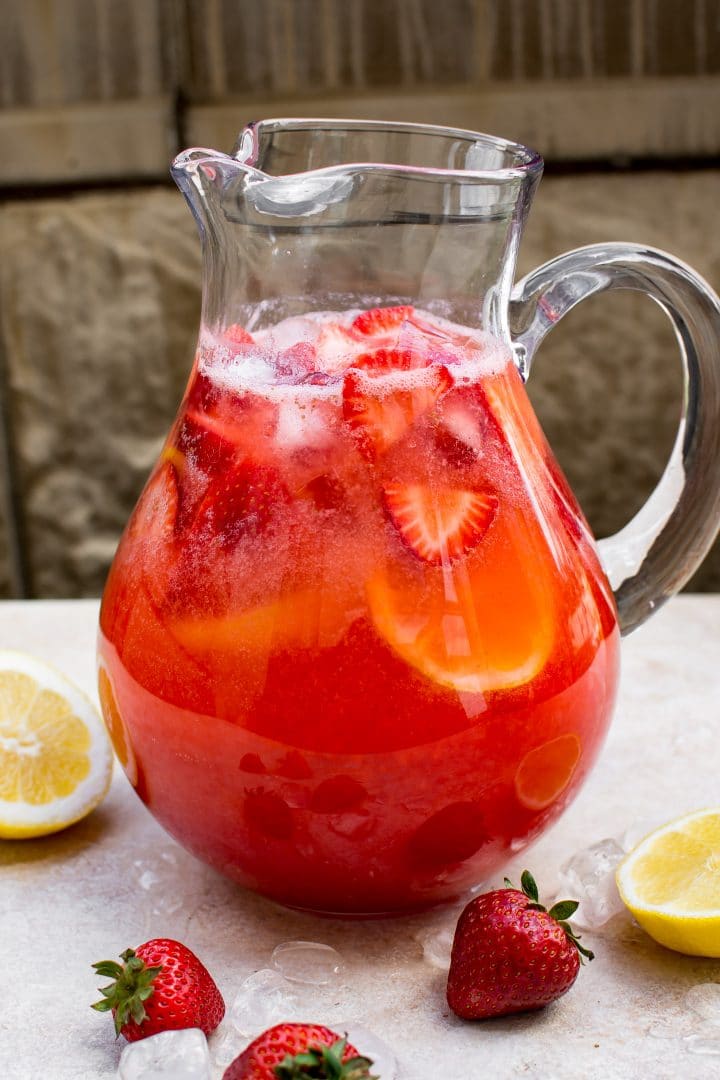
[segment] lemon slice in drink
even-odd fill
[[[102,721],[96,709],[86,696],[58,672],[34,657],[17,652],[0,650],[0,838],[25,838],[45,835],[59,830],[83,818],[102,800],[109,787],[112,767],[112,752]]]
[[[720,957],[720,807],[694,812],[666,825],[647,836],[623,861],[617,871],[617,884],[623,901],[647,933],[659,943],[678,952],[708,957]]]

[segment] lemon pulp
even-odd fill
[[[105,795],[110,782],[112,757],[108,740],[96,708],[78,689],[58,672],[34,657],[9,651],[0,651],[0,838],[22,838],[43,835],[61,829],[85,816]]]

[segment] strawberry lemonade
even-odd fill
[[[617,678],[618,633],[614,603],[585,522],[542,436],[509,350],[496,339],[408,306],[292,317],[260,329],[231,326],[221,334],[204,333],[180,415],[119,546],[101,613],[100,692],[114,746],[136,791],[169,832],[192,851],[237,881],[284,904],[327,913],[376,914],[415,910],[461,896],[534,838],[570,802],[597,754],[611,714]]]

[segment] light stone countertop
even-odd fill
[[[297,939],[324,942],[340,950],[346,962],[340,983],[329,991],[299,986],[307,1020],[358,1022],[397,1048],[400,1080],[475,1080],[529,1077],[539,1080],[703,1080],[720,1076],[720,1057],[694,1053],[686,1037],[701,1031],[684,998],[691,986],[720,980],[720,961],[684,957],[654,945],[623,910],[600,930],[583,934],[597,954],[568,995],[540,1013],[480,1023],[461,1022],[449,1014],[444,999],[444,973],[426,962],[419,939],[430,930],[453,926],[456,910],[412,918],[362,923],[321,920],[291,912],[240,890],[184,853],[154,822],[117,768],[109,796],[101,808],[76,827],[39,841],[0,842],[0,937],[4,967],[0,987],[0,1077],[4,1080],[93,1080],[113,1076],[124,1040],[114,1041],[110,1021],[87,1007],[98,996],[91,964],[158,934],[183,939],[208,965],[230,1006],[242,981],[254,971],[269,966],[272,949],[281,942]],[[542,889],[551,895],[559,866],[574,852],[605,837],[619,837],[635,823],[658,823],[699,807],[720,803],[720,595],[678,597],[623,644],[624,671],[614,726],[593,775],[568,813],[508,874],[515,880],[526,862],[533,867]],[[39,601],[0,603],[0,646],[29,651],[51,661],[95,697],[94,653],[97,606],[96,601]],[[227,1021],[211,1040],[216,1078],[223,1073],[217,1061],[224,1033],[232,1031]],[[142,888],[152,870],[161,880],[153,891]],[[666,1037],[647,1036],[650,1028]]]

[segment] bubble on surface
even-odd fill
[[[372,1076],[377,1076],[379,1080],[396,1080],[398,1073],[398,1064],[397,1059],[391,1047],[373,1032],[361,1024],[352,1020],[342,1022],[336,1025],[339,1034],[346,1035],[350,1044],[362,1055],[372,1060],[373,1064],[371,1070]]]
[[[560,868],[558,897],[579,900],[579,908],[572,918],[573,924],[581,928],[594,929],[601,927],[624,908],[615,883],[615,871],[625,852],[616,839],[606,838],[576,853]]]
[[[330,946],[322,943],[298,940],[281,943],[273,951],[271,959],[274,968],[287,980],[308,985],[327,986],[338,980],[343,966],[343,961],[339,952]]]
[[[423,958],[430,966],[446,972],[449,968],[455,929],[454,925],[431,928],[418,934],[417,939],[423,948]]]
[[[720,1029],[720,982],[709,982],[692,986],[685,996],[685,1006],[709,1024]],[[718,1031],[718,1037],[720,1037],[720,1031]]]
[[[241,985],[229,1011],[229,1020],[241,1035],[253,1038],[267,1028],[295,1017],[298,1005],[298,998],[292,984],[276,970],[264,968],[247,977]]]
[[[684,1038],[683,1042],[689,1052],[697,1055],[720,1056],[720,1037],[711,1037],[701,1034],[694,1034]]]
[[[119,1080],[196,1080],[210,1080],[210,1060],[208,1044],[204,1034],[199,1028],[166,1031],[129,1044],[124,1049],[120,1059],[118,1073]]]

